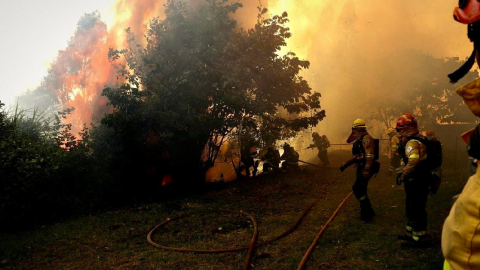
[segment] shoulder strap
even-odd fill
[[[413,137],[408,137],[408,141],[407,143],[412,140],[417,141],[426,146],[427,146],[428,142],[429,142],[426,138],[418,136],[411,136]]]

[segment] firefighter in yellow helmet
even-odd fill
[[[377,151],[376,146],[375,139],[368,134],[364,120],[358,119],[353,122],[352,128],[352,132],[347,141],[347,143],[353,143],[352,151],[353,157],[349,160],[341,165],[340,169],[343,173],[345,169],[354,164],[357,166],[356,179],[352,189],[356,198],[360,201],[361,216],[361,220],[366,221],[370,220],[376,215],[372,208],[370,200],[367,194],[368,183],[371,177],[379,171],[379,164],[376,160],[375,153]]]
[[[423,143],[418,128],[416,119],[411,114],[403,114],[397,121],[396,129],[399,133],[401,141],[399,147],[399,152],[402,158],[402,164],[397,181],[399,183],[403,182],[406,196],[406,212],[407,222],[405,235],[398,236],[400,240],[406,240],[408,243],[402,243],[402,246],[422,246],[427,235],[427,218],[426,207],[429,190],[429,181],[431,173],[425,163],[427,156],[427,146]]]
[[[393,174],[400,166],[400,156],[398,152],[398,145],[400,141],[400,139],[399,135],[393,127],[387,129],[387,133],[389,137],[390,148],[389,155],[390,161],[390,165],[388,173],[389,176]]]

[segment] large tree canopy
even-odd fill
[[[193,11],[180,1],[169,0],[166,5],[165,19],[156,18],[152,20],[145,35],[147,40],[146,46],[138,45],[133,34],[128,30],[129,48],[121,50],[111,49],[109,56],[127,82],[118,87],[105,89],[104,93],[109,99],[114,108],[114,112],[105,116],[103,123],[114,128],[119,139],[126,143],[125,150],[132,149],[153,136],[159,138],[157,146],[162,152],[168,152],[174,168],[186,166],[204,170],[212,166],[222,145],[232,133],[244,128],[255,129],[267,126],[277,129],[296,131],[315,125],[326,116],[320,105],[320,93],[313,93],[307,82],[299,75],[300,71],[309,67],[309,62],[301,60],[292,52],[284,56],[279,55],[280,49],[291,35],[286,25],[288,21],[287,14],[265,18],[268,10],[259,8],[258,22],[254,28],[247,30],[240,29],[230,15],[243,6],[239,3],[229,4],[227,0],[208,0]],[[286,111],[289,117],[281,117],[279,110]]]

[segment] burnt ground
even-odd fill
[[[204,249],[239,247],[248,245],[253,232],[252,223],[244,216],[217,212],[224,209],[248,212],[256,218],[259,228],[259,241],[265,241],[280,234],[293,225],[304,209],[322,195],[322,200],[310,211],[295,232],[280,240],[255,250],[251,269],[296,269],[301,259],[318,232],[343,199],[350,193],[355,173],[353,167],[342,174],[337,168],[350,154],[346,151],[331,152],[332,168],[317,168],[304,165],[305,173],[284,173],[273,175],[261,175],[252,179],[245,179],[223,184],[209,184],[208,190],[201,194],[178,198],[76,218],[55,224],[42,226],[28,231],[0,234],[0,268],[9,269],[215,269],[241,269],[247,252],[216,254],[181,254],[158,249],[148,244],[146,238],[148,232],[157,224],[178,215],[200,210],[207,210],[212,212],[191,216],[169,224],[155,233],[154,240],[167,246]],[[430,198],[428,203],[429,223],[433,247],[425,249],[402,249],[396,236],[403,233],[405,223],[403,187],[396,186],[394,178],[386,176],[388,161],[382,159],[382,168],[378,177],[371,180],[369,187],[369,195],[377,215],[373,221],[366,223],[359,220],[359,206],[354,196],[348,201],[322,237],[307,264],[305,269],[442,269],[443,259],[440,247],[440,239],[442,226],[451,206],[451,197],[461,189],[467,180],[465,171],[445,169],[443,184],[438,194]],[[310,160],[318,164],[318,160]]]

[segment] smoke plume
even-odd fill
[[[292,36],[285,51],[294,51],[298,56],[311,61],[311,68],[304,74],[313,89],[322,93],[322,105],[328,116],[318,127],[317,131],[330,137],[332,142],[342,142],[348,135],[351,123],[357,118],[369,119],[368,108],[382,102],[387,102],[395,97],[397,91],[405,91],[398,86],[415,85],[415,78],[421,76],[428,66],[422,65],[423,58],[421,54],[429,55],[433,58],[456,57],[465,58],[470,54],[473,45],[469,41],[466,35],[467,28],[452,20],[452,14],[455,2],[449,1],[423,1],[405,0],[400,3],[395,1],[351,0],[293,1],[288,0],[268,1],[271,13],[278,14],[286,10],[289,14]],[[384,128],[372,131],[377,137],[381,137]],[[438,80],[448,81],[446,74]]]

